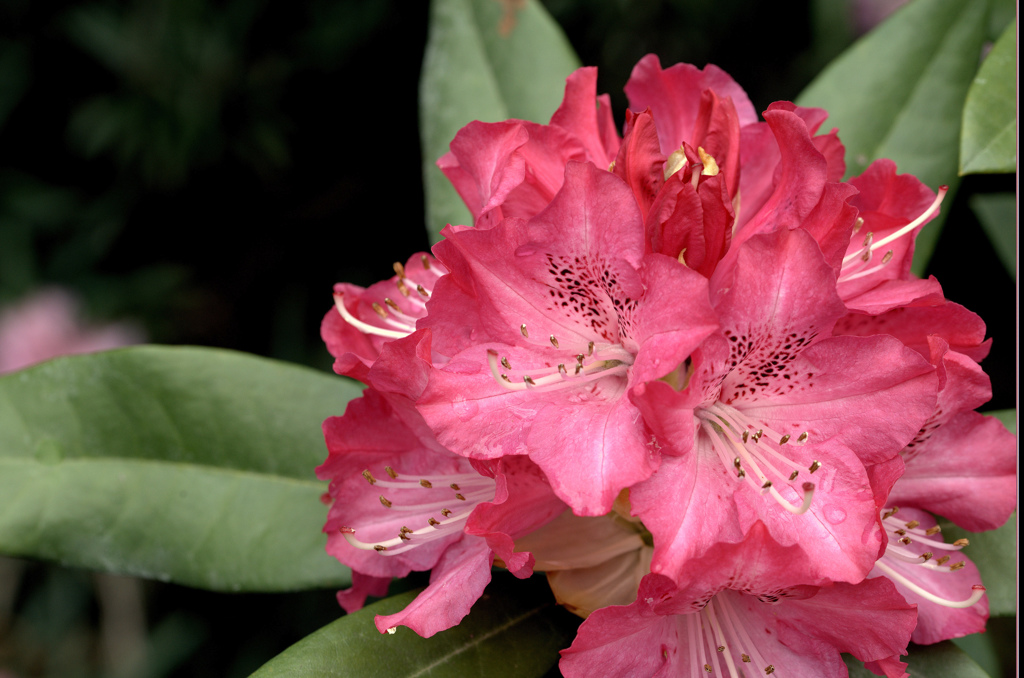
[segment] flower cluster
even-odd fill
[[[903,676],[908,642],[930,643],[983,629],[988,609],[977,570],[954,543],[944,543],[933,513],[971,530],[995,529],[1015,505],[1015,439],[1000,424],[973,411],[990,397],[988,379],[977,364],[989,350],[980,318],[944,297],[937,281],[910,274],[915,235],[939,210],[946,188],[934,192],[884,159],[848,183],[837,131],[818,133],[827,113],[779,101],[758,116],[743,90],[721,69],[681,64],[665,69],[650,55],[638,63],[626,88],[631,106],[620,138],[606,97],[596,95],[596,70],[584,67],[568,78],[564,102],[546,126],[519,120],[466,125],[438,163],[473,214],[473,226],[448,226],[432,252],[395,264],[395,277],[366,289],[340,283],[321,330],[339,372],[369,385],[363,397],[324,424],[330,456],[317,472],[331,483],[327,551],[354,569],[353,587],[338,598],[351,611],[411,570],[431,571],[430,585],[406,610],[376,621],[382,633],[404,624],[425,637],[460,623],[499,564],[520,578],[544,570],[559,602],[586,619],[560,665],[564,675],[746,675],[757,674],[846,676],[840,652],[851,653],[880,675]]]

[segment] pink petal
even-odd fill
[[[428,587],[422,592],[401,612],[386,616],[378,615],[375,619],[376,628],[382,633],[401,625],[407,626],[424,638],[459,624],[482,594],[491,577],[492,552],[483,538],[467,537],[446,550],[433,569]]]

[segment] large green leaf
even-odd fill
[[[0,378],[0,552],[10,555],[46,558],[70,565],[155,578],[217,590],[271,591],[346,584],[350,573],[324,553],[321,529],[326,511],[318,499],[326,486],[315,479],[314,468],[326,456],[319,423],[328,416],[342,413],[347,401],[361,392],[358,384],[309,369],[225,350],[190,348],[136,347],[97,354],[62,358]]]
[[[435,164],[459,129],[473,120],[492,122],[514,118],[546,123],[561,101],[566,78],[580,63],[561,30],[536,0],[500,3],[493,0],[432,0],[430,26],[420,86],[420,122],[428,233],[435,242],[446,223],[469,224],[471,218],[457,194]]]
[[[845,145],[848,176],[858,175],[875,159],[886,157],[895,160],[901,172],[914,174],[933,189],[946,183],[954,192],[958,181],[958,153],[962,107],[975,72],[987,27],[987,0],[915,0],[859,41],[827,67],[797,98],[797,104],[826,108],[830,116],[824,127],[836,126]],[[940,229],[941,215],[918,235],[914,269],[921,273],[930,257]]]
[[[948,640],[936,644],[926,646],[910,645],[909,655],[901,658],[908,663],[908,674],[924,678],[989,678],[988,674],[963,651]],[[850,678],[876,678],[874,674],[865,668],[861,662],[848,655],[844,655]]]
[[[1016,513],[1003,526],[995,530],[979,533],[968,532],[944,520],[940,522],[944,537],[947,542],[966,537],[970,543],[963,551],[977,566],[981,575],[982,583],[986,586],[991,616],[1012,616],[1016,614],[1017,545],[1016,541],[1017,527]]]
[[[991,173],[1013,173],[1016,168],[1016,20],[1007,27],[986,58],[971,85],[963,110],[963,121],[960,142],[960,174]]]
[[[489,586],[485,594],[473,607],[470,615],[457,626],[427,639],[422,638],[406,627],[399,627],[395,634],[379,634],[373,623],[374,615],[396,613],[414,599],[418,590],[380,601],[356,613],[344,617],[305,638],[262,667],[252,678],[270,678],[281,676],[296,678],[367,676],[385,676],[389,678],[448,677],[526,678],[545,675],[559,660],[559,650],[570,645],[580,620],[555,605],[544,578],[519,581],[501,575]]]

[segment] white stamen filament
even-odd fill
[[[877,241],[873,241],[871,232],[868,234],[861,248],[845,256],[842,262],[842,268],[839,282],[844,282],[868,275],[884,267],[891,259],[891,254],[887,254],[883,259],[882,263],[870,269],[857,272],[854,271],[870,261],[874,250],[880,250],[887,245],[909,234],[938,211],[949,188],[944,185],[939,188],[935,199],[923,213],[898,230]]]
[[[427,525],[414,530],[404,526],[400,529],[397,537],[378,541],[366,542],[356,537],[356,527],[343,527],[339,530],[351,545],[362,550],[374,550],[384,555],[396,555],[439,538],[461,531],[465,523],[478,504],[494,499],[496,486],[493,478],[474,473],[435,474],[408,476],[398,474],[391,467],[385,467],[385,475],[377,479],[369,470],[363,471],[362,477],[375,488],[395,490],[401,493],[380,496],[379,501],[388,511],[427,513]],[[424,491],[437,498],[439,492],[452,494],[446,499],[416,503],[409,501],[414,491],[421,496]],[[440,511],[437,516],[428,516],[433,511]]]
[[[499,361],[499,353],[489,349],[487,353],[488,363],[493,377],[497,383],[508,390],[517,391],[532,389],[554,390],[586,384],[605,377],[626,375],[633,361],[633,355],[621,347],[613,346],[592,352],[589,362],[584,352],[575,354],[575,358],[566,360],[554,367],[546,367],[533,370],[510,370],[507,357]]]
[[[738,665],[734,653],[741,659],[742,663],[759,667],[766,676],[775,673],[775,667],[764,660],[748,633],[741,614],[732,605],[726,594],[717,594],[703,608],[685,616],[689,654],[690,677],[713,675],[739,678],[743,675],[750,675],[751,666]]]
[[[808,511],[812,503],[815,486],[808,482],[802,483],[802,502],[796,506],[776,489],[775,484],[782,484],[799,496],[800,491],[791,484],[805,469],[780,452],[781,447],[789,442],[789,438],[769,429],[767,435],[762,427],[750,433],[754,423],[736,409],[716,403],[698,410],[701,428],[711,440],[712,449],[717,455],[724,466],[735,468],[738,478],[746,482],[756,491],[769,494],[778,504],[791,513],[800,515]],[[800,445],[808,439],[803,433],[795,444]],[[788,470],[782,471],[774,464],[780,464]],[[816,471],[820,464],[814,464],[810,467]]]
[[[344,296],[340,293],[334,293],[335,305],[341,316],[351,325],[357,329],[365,333],[394,339],[403,338],[410,335],[415,328],[408,330],[391,330],[368,324],[354,317],[346,308],[344,302]]]
[[[929,601],[946,607],[959,609],[970,607],[978,602],[986,591],[985,587],[979,584],[972,586],[972,594],[968,599],[961,601],[951,601],[931,593],[911,581],[886,564],[881,559],[875,563],[875,567],[881,571],[889,578],[904,586]]]

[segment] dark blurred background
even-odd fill
[[[79,296],[89,322],[128,320],[139,324],[151,341],[227,347],[328,369],[331,362],[318,337],[319,321],[331,304],[331,285],[341,279],[365,285],[390,275],[390,264],[426,247],[417,119],[417,88],[427,31],[428,3],[396,0],[308,0],[292,2],[193,0],[65,1],[0,0],[0,308],[43,286],[63,286]],[[330,591],[275,595],[226,595],[0,559],[0,676],[244,676],[303,636],[341,614]],[[792,2],[785,8],[754,0],[652,0],[648,2],[544,0],[584,62],[600,66],[599,88],[610,93],[620,122],[626,105],[622,90],[633,64],[647,52],[658,52],[663,64],[714,62],[736,77],[760,111],[774,100],[791,99],[866,26],[864,7],[898,2]],[[996,342],[985,369],[1005,377],[1014,370],[1015,314],[1008,309],[1015,283],[997,261],[966,201],[971,194],[1015,190],[1014,177],[968,177],[961,186],[931,266],[949,296],[983,315]],[[997,381],[993,409],[1014,407],[1013,380]]]

